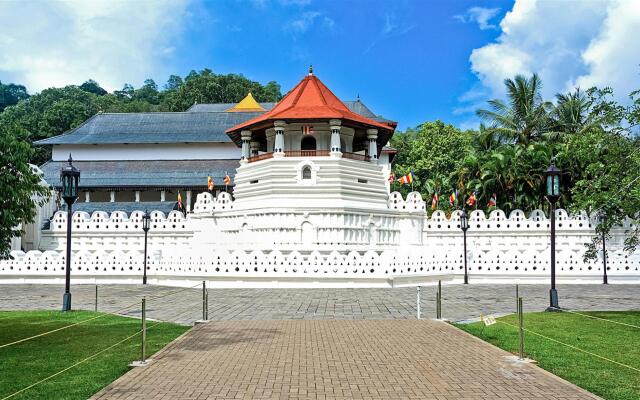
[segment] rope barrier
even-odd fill
[[[25,338],[17,340],[16,341],[0,345],[0,349],[41,337],[60,331],[95,320],[102,318],[108,315],[117,315],[116,313],[120,312],[138,305],[138,303],[134,303],[113,312],[106,313],[93,317],[87,319],[73,324],[68,325],[45,332]]]
[[[560,341],[534,331],[532,331],[526,328],[523,328],[524,331],[532,334],[546,339],[565,346],[584,353],[607,361],[612,363],[632,370],[640,373],[640,369],[630,366],[594,353],[588,351],[566,343]],[[512,324],[496,319],[496,323],[497,322],[510,326],[514,328],[519,329],[518,327]]]
[[[94,354],[79,361],[64,369],[59,371],[28,386],[1,399],[0,400],[6,400],[16,396],[17,395],[59,375],[83,363],[88,361],[109,350],[140,334],[143,331],[141,330],[135,333],[116,343]]]
[[[574,311],[566,309],[557,309],[563,312],[567,312],[573,314],[579,315],[588,318],[605,321],[608,322],[633,328],[640,329],[640,326],[626,323],[607,319],[590,315],[581,313]]]

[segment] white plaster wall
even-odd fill
[[[207,280],[211,286],[226,287],[382,287],[416,284],[429,284],[441,279],[461,282],[463,273],[462,233],[459,228],[459,211],[448,218],[440,211],[427,218],[424,204],[418,193],[412,193],[404,200],[398,192],[390,194],[387,212],[364,213],[353,210],[318,210],[314,213],[294,209],[264,210],[251,214],[236,209],[230,196],[222,192],[216,199],[206,192],[198,196],[194,212],[186,219],[178,212],[167,215],[154,211],[149,241],[149,282],[180,285],[190,281]],[[527,215],[517,209],[508,216],[498,209],[486,217],[481,211],[471,212],[468,248],[470,282],[547,283],[549,279],[549,231],[547,217],[540,210]],[[140,222],[141,212],[135,212],[128,216],[121,212],[89,214],[78,212],[73,215],[74,238],[72,263],[74,282],[138,282],[141,273],[143,238]],[[594,222],[582,213],[571,217],[563,210],[557,210],[557,277],[559,283],[597,283],[602,281],[602,260],[583,262],[584,245],[594,235]],[[59,283],[64,276],[66,213],[56,213],[50,230],[42,233],[51,240],[50,251],[14,252],[14,260],[0,261],[0,281]],[[631,220],[612,231],[612,239],[608,241],[608,274],[611,283],[640,283],[640,251],[629,255],[622,250],[624,238],[633,227]]]
[[[80,145],[54,145],[52,151],[52,161],[66,161],[71,153],[74,161],[89,161],[94,160],[98,161],[115,160],[179,160],[202,159],[240,159],[242,150],[233,143],[174,143],[170,144],[120,144]]]

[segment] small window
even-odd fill
[[[258,180],[252,180],[251,179],[250,184],[256,184],[260,181]]]
[[[368,181],[364,179],[358,179],[358,183],[364,183],[364,184],[368,183]]]
[[[306,180],[310,180],[311,178],[311,167],[309,166],[304,166],[302,170],[302,179]]]

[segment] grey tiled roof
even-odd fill
[[[75,211],[83,211],[91,214],[95,211],[104,211],[110,214],[116,211],[124,211],[129,215],[135,211],[162,211],[166,215],[172,210],[175,203],[171,201],[161,202],[83,202],[79,200],[73,205],[72,210]],[[62,204],[61,210],[66,211],[66,204]]]
[[[79,186],[83,188],[173,188],[206,187],[208,175],[213,177],[216,186],[224,186],[223,180],[226,172],[233,179],[236,169],[239,165],[239,160],[234,160],[144,160],[140,161],[74,161],[74,166],[79,169],[81,174]],[[62,166],[66,165],[66,161],[50,161],[41,166],[46,182],[55,187],[60,185],[59,174]]]
[[[230,127],[261,114],[253,112],[248,113],[204,112],[163,112],[159,113],[108,113],[96,114],[78,127],[64,134],[35,142],[39,145],[62,144],[90,144],[153,143],[208,142],[232,142],[224,131]]]
[[[186,112],[117,113],[104,113],[96,114],[78,127],[60,135],[34,142],[39,145],[81,144],[160,143],[203,142],[232,142],[231,138],[225,133],[227,129],[262,114],[261,112],[224,112],[236,104],[230,103],[218,104],[195,104]],[[390,121],[376,115],[359,100],[344,102],[352,111],[380,122]],[[276,103],[260,103],[266,110],[270,110]]]

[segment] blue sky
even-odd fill
[[[545,84],[543,93],[547,98],[574,87],[612,86],[621,101],[631,90],[640,88],[639,44],[628,40],[640,31],[640,2],[620,0],[552,1],[520,0],[511,1],[361,0],[331,1],[309,0],[166,0],[146,1],[71,0],[58,2],[0,1],[0,17],[5,22],[0,29],[0,81],[24,83],[32,93],[53,85],[78,84],[91,77],[110,90],[121,88],[125,82],[138,86],[149,76],[162,85],[170,73],[184,76],[192,69],[210,68],[217,73],[238,73],[264,83],[275,79],[285,92],[303,77],[311,63],[317,75],[342,99],[354,99],[357,95],[376,112],[399,122],[401,130],[436,118],[465,128],[478,126],[474,111],[490,98],[503,96],[502,81],[519,73],[539,73]]]

